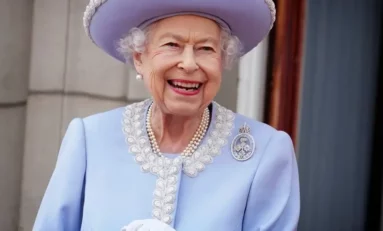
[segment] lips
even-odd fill
[[[202,85],[202,83],[198,82],[187,81],[175,80],[168,80],[168,82],[171,86],[175,88],[184,90],[189,91],[195,91],[199,89]]]
[[[187,96],[192,96],[197,95],[200,91],[201,87],[203,84],[204,83],[194,81],[178,80],[169,80],[167,81],[172,90],[176,93],[180,95]]]

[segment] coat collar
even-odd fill
[[[223,107],[214,101],[213,106],[211,122],[208,130],[200,145],[192,156],[188,157],[183,157],[179,156],[175,158],[170,158],[162,156],[158,156],[153,153],[146,130],[146,116],[148,108],[152,101],[148,99],[144,101],[126,106],[124,111],[123,124],[123,131],[130,151],[134,156],[135,161],[140,165],[142,171],[151,173],[160,177],[167,172],[177,172],[182,168],[183,172],[190,177],[195,177],[205,169],[206,165],[212,163],[214,158],[222,152],[222,148],[226,145],[233,129],[235,116],[234,112]]]

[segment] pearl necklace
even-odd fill
[[[194,153],[201,142],[207,131],[208,126],[209,122],[209,117],[210,117],[208,108],[207,107],[204,111],[201,122],[196,132],[186,148],[185,149],[181,154],[181,156],[186,157],[190,157]],[[149,138],[154,154],[158,155],[159,156],[163,156],[160,150],[153,131],[150,120],[151,120],[152,114],[152,103],[149,107],[146,120],[146,127]]]

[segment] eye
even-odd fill
[[[168,42],[170,43],[167,43],[163,46],[174,47],[179,47],[179,45],[178,44],[173,42]]]
[[[202,46],[204,47],[200,47],[199,50],[208,51],[213,51],[215,50],[211,47],[207,46]]]

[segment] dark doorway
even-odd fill
[[[377,140],[377,133],[382,134],[382,129],[376,129],[382,122],[382,114],[377,113],[377,103],[382,103],[381,96],[382,89],[377,89],[377,82],[381,83],[380,60],[382,17],[382,0],[376,0],[321,0],[307,0],[306,16],[304,58],[300,112],[299,136],[297,148],[299,155],[299,163],[302,205],[299,231],[349,231],[376,230],[380,217],[380,207],[381,190],[381,167],[377,165],[383,154],[381,150],[382,140]]]

